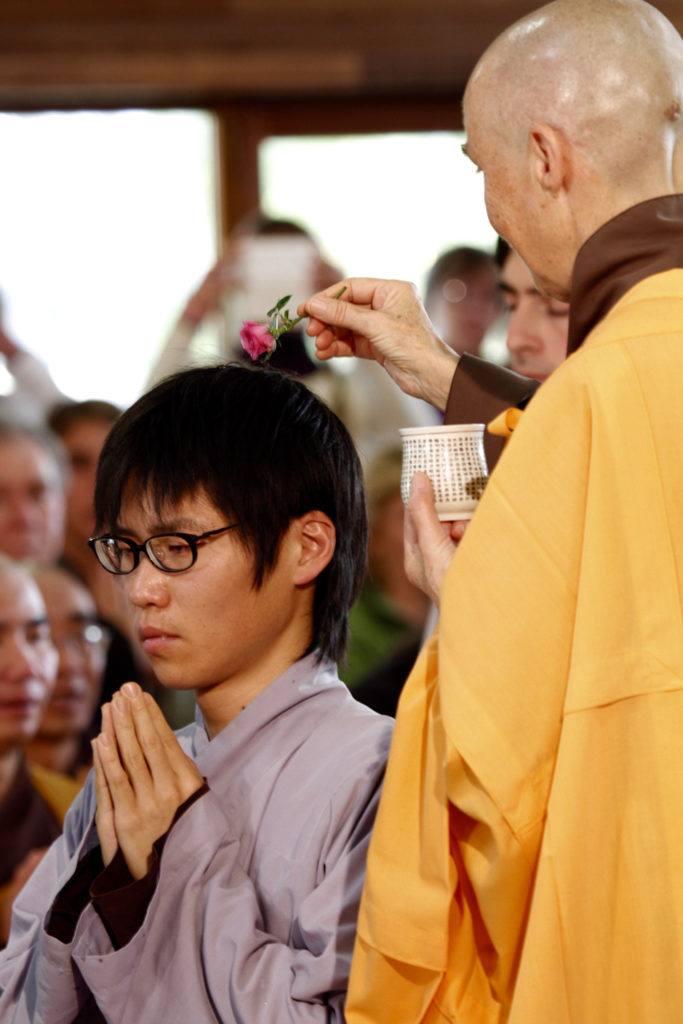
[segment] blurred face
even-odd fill
[[[16,560],[29,558],[47,562],[52,561],[62,552],[64,521],[64,495],[57,467],[52,456],[37,442],[26,436],[0,440],[0,551]]]
[[[199,543],[197,561],[190,568],[177,574],[162,572],[143,554],[133,572],[121,578],[143,646],[161,683],[171,688],[196,690],[199,700],[202,694],[228,684],[251,698],[280,673],[281,651],[287,647],[299,598],[292,583],[292,567],[287,553],[287,535],[283,539],[278,562],[257,591],[253,584],[253,558],[240,541],[237,529]],[[206,496],[193,496],[166,510],[160,519],[146,501],[124,496],[118,526],[113,532],[141,544],[150,536],[177,531],[199,534],[228,525],[223,515]],[[296,650],[289,663],[304,652]]]
[[[429,302],[429,314],[443,340],[458,353],[478,354],[483,338],[500,312],[501,306],[495,269],[491,267],[482,267],[473,273],[444,281]]]
[[[106,658],[107,647],[103,631],[98,624],[95,606],[88,590],[66,572],[58,568],[41,569],[37,574],[37,580],[46,608],[53,643],[59,654],[58,671],[55,686],[40,723],[39,735],[50,739],[81,733],[90,724],[99,700]]]
[[[75,424],[61,436],[70,464],[70,478],[68,482],[66,497],[66,521],[67,535],[71,541],[84,545],[94,531],[94,516],[93,505],[97,465],[100,452],[111,427],[109,423],[94,418],[81,420]]]
[[[513,251],[508,256],[502,269],[500,285],[508,315],[506,344],[510,354],[510,366],[514,371],[543,382],[566,358],[569,308],[567,304],[541,294],[536,288],[530,272],[518,254]]]
[[[2,568],[0,572],[0,755],[24,744],[37,732],[41,717],[53,687],[57,669],[57,654],[51,642],[45,608],[39,589],[33,580],[21,570]]]

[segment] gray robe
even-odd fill
[[[283,673],[210,742],[201,720],[177,734],[183,747],[195,760],[210,787],[175,822],[163,846],[157,884],[141,927],[127,944],[116,950],[91,903],[80,915],[72,943],[63,943],[45,932],[45,919],[54,898],[73,873],[80,857],[99,843],[93,820],[95,801],[92,774],[68,814],[62,833],[16,900],[10,944],[0,956],[0,1021],[4,1024],[71,1024],[93,994],[104,1018],[112,1024],[183,1024],[341,1021],[367,853],[393,723],[357,703],[337,677],[335,667],[327,660],[317,667],[311,654]]]

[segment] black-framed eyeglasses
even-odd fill
[[[144,552],[153,565],[161,571],[171,573],[183,572],[195,564],[198,553],[198,543],[220,535],[235,528],[239,524],[231,524],[199,535],[184,533],[169,533],[152,536],[139,545],[130,539],[107,534],[88,539],[88,543],[102,566],[111,573],[119,575],[132,573],[139,563],[140,555]]]

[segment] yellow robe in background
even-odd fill
[[[682,1024],[683,1007],[683,269],[651,276],[631,289],[533,399],[494,474],[444,582],[439,628],[423,651],[404,689],[369,858],[346,1012],[348,1024],[452,1021],[467,1024]]]

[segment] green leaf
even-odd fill
[[[283,307],[291,298],[291,294],[289,294],[280,299],[266,314],[269,317],[275,314],[280,311]]]

